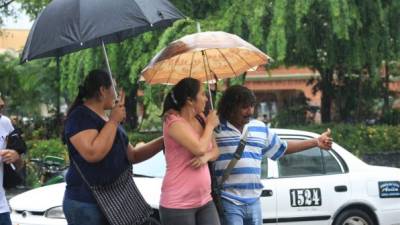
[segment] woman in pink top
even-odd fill
[[[219,121],[215,111],[211,111],[207,117],[203,117],[205,124],[204,129],[196,118],[196,115],[202,115],[207,101],[204,91],[201,84],[198,80],[191,78],[185,78],[175,85],[165,99],[163,113],[164,114],[168,111],[176,111],[173,113],[167,113],[164,119],[163,130],[167,168],[162,187],[160,203],[160,214],[163,225],[218,225],[220,224],[217,212],[211,196],[211,180],[207,162],[211,160],[215,160],[219,154],[213,135],[213,129],[218,125]]]

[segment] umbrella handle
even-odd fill
[[[214,110],[213,102],[212,98],[211,89],[210,91],[209,77],[207,69],[207,66],[209,67],[208,61],[205,54],[204,50],[200,51],[202,52],[203,60],[204,67],[206,76],[207,83],[209,96],[210,97],[209,100],[211,104],[211,109]],[[207,60],[207,64],[206,63]]]
[[[106,63],[109,76],[109,77],[111,81],[111,85],[115,96],[115,100],[119,99],[118,98],[118,95],[116,91],[115,84],[114,80],[113,79],[111,70],[107,54],[104,42],[102,39],[102,46],[103,52],[105,59]]]
[[[212,110],[214,110],[213,101],[212,97],[213,98],[210,88],[210,85],[208,81],[207,82],[207,86],[209,97],[209,101],[211,109]]]

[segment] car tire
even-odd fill
[[[333,225],[351,225],[355,224],[370,225],[376,225],[373,221],[371,217],[364,211],[357,209],[350,209],[344,211],[337,216]]]

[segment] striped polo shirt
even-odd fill
[[[266,156],[274,160],[276,160],[283,156],[287,147],[287,143],[279,138],[274,132],[270,130],[266,124],[257,120],[252,120],[244,127],[243,131],[248,130],[246,145],[242,157],[233,168],[229,177],[223,185],[221,192],[222,198],[226,199],[238,205],[248,204],[252,204],[260,197],[263,187],[261,180],[261,166],[262,158]],[[220,183],[224,170],[232,159],[241,138],[242,134],[237,128],[227,121],[221,121],[219,131],[215,133],[216,140],[221,154],[215,163],[215,174]]]

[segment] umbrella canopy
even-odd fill
[[[125,39],[156,28],[168,26],[174,21],[184,17],[182,13],[166,0],[54,0],[38,15],[30,32],[21,57],[21,63],[34,59],[55,56],[60,56],[83,49],[94,47],[104,44],[115,42],[119,42]]]
[[[149,84],[164,83],[174,84],[186,77],[192,77],[202,81],[208,81],[237,76],[253,68],[256,69],[258,66],[267,64],[271,58],[254,46],[235,35],[224,32],[202,32],[185,36],[171,43],[154,57],[144,70],[142,71],[142,75]]]

